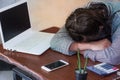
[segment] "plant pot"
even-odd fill
[[[75,71],[75,74],[76,80],[87,80],[87,73],[88,75],[87,71],[83,71],[83,69],[81,69],[81,73],[77,68]]]

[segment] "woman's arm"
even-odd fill
[[[55,35],[52,39],[50,43],[51,48],[56,51],[60,52],[66,55],[72,55],[76,53],[74,51],[70,51],[69,49],[70,45],[74,42],[68,34],[65,28],[66,27],[62,27]]]
[[[96,61],[104,62],[112,64],[120,64],[120,26],[113,35],[112,37],[113,39],[112,38],[112,43],[109,47],[102,50],[86,50],[83,55],[86,57],[89,57],[91,60]]]
[[[88,43],[90,45],[90,49],[93,50],[103,50],[109,47],[110,45],[111,47],[111,42],[107,39],[103,39],[101,40]]]
[[[71,44],[69,49],[71,50],[69,51],[77,51],[78,49],[81,50],[102,50],[108,48],[111,44],[111,42],[107,39],[102,39],[102,40],[90,42],[88,43],[82,43],[74,42]]]

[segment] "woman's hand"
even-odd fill
[[[73,42],[70,47],[69,50],[73,51],[77,51],[79,49],[84,51],[85,50],[89,50],[87,49],[94,50],[102,50],[109,47],[111,44],[111,42],[107,39],[102,39],[102,40],[90,42],[88,43],[81,43]]]
[[[108,48],[111,44],[111,42],[107,39],[103,39],[101,40],[88,43],[90,44],[90,49],[93,50],[102,50]]]
[[[77,51],[78,49],[81,50],[85,50],[90,49],[90,46],[92,46],[88,43],[83,43],[73,42],[70,47],[69,50],[73,51]]]

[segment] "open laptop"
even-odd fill
[[[42,32],[32,30],[29,17],[28,9],[27,5],[27,1],[25,0],[21,0],[17,2],[1,9],[0,10],[0,31],[3,47],[5,49],[15,51],[27,53],[36,55],[40,55],[50,47],[50,41],[51,39],[54,35],[55,34]]]

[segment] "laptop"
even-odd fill
[[[31,28],[31,26],[30,22],[28,9],[27,2],[26,0],[21,0],[17,2],[6,7],[0,9],[0,31],[3,47],[3,48],[8,50],[21,52],[35,55],[40,55],[50,47],[50,42],[51,38],[55,35],[53,33],[49,33],[36,31]]]

